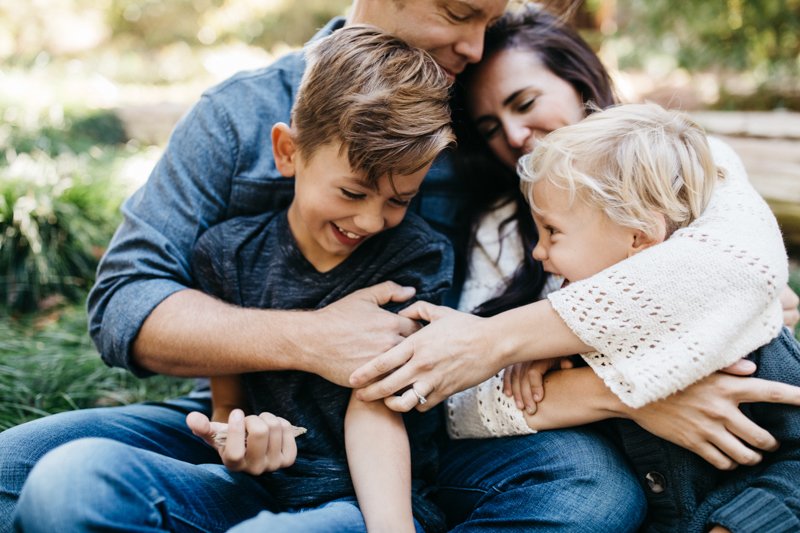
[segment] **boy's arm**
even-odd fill
[[[241,375],[237,374],[217,376],[210,378],[210,384],[212,399],[212,416],[211,420],[215,422],[227,422],[231,413],[235,409],[241,409],[246,412],[246,398],[243,387]]]
[[[409,441],[401,415],[391,411],[381,402],[361,402],[352,394],[345,418],[345,440],[348,463],[359,506],[369,532],[415,532],[411,502],[411,473]]]

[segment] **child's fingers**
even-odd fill
[[[513,365],[506,368],[503,373],[503,392],[507,397],[511,397],[513,395],[512,388],[512,378],[514,370],[516,365]]]
[[[225,444],[220,454],[223,462],[227,468],[233,471],[239,471],[244,468],[244,464],[246,445],[245,441],[246,435],[244,412],[239,409],[235,409],[229,414],[228,425],[228,430]]]
[[[281,424],[282,434],[282,443],[281,450],[282,460],[279,468],[285,468],[294,464],[297,454],[297,449],[295,437],[295,429],[288,421],[282,418],[278,418]]]
[[[529,415],[535,414],[537,407],[536,402],[534,398],[533,383],[531,380],[531,375],[536,373],[528,369],[521,378],[521,391],[525,412]]]
[[[544,397],[543,376],[546,371],[544,368],[539,368],[535,365],[528,370],[528,378],[532,395],[532,401],[536,403],[541,402]],[[545,365],[539,365],[543,367]]]
[[[525,406],[522,391],[523,386],[522,379],[525,373],[521,369],[519,366],[515,366],[511,381],[512,389],[513,396],[515,400],[515,403],[518,409],[523,410]]]
[[[571,358],[567,357],[561,357],[559,363],[559,368],[563,370],[570,369],[574,368],[574,364]]]

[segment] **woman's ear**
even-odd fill
[[[271,131],[271,135],[273,154],[276,167],[282,176],[292,178],[295,174],[295,170],[297,153],[297,149],[294,137],[294,131],[285,123],[279,122],[274,125]]]
[[[641,230],[634,230],[633,237],[628,253],[628,257],[636,254],[645,249],[660,243],[664,241],[666,237],[666,221],[663,214],[657,212],[656,217],[656,226],[654,234],[649,234]]]

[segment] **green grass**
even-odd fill
[[[159,400],[177,396],[191,389],[192,381],[160,376],[139,380],[126,371],[107,367],[101,360],[89,338],[86,328],[86,313],[82,306],[74,305],[17,319],[0,314],[0,430],[43,416],[63,411],[89,407],[119,405],[148,400]]]

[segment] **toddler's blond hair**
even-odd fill
[[[687,226],[701,214],[709,202],[715,183],[723,174],[714,163],[706,136],[702,128],[684,113],[667,110],[658,105],[649,103],[619,105],[592,114],[578,123],[558,129],[541,140],[531,154],[521,158],[518,167],[523,192],[535,213],[537,209],[532,191],[534,183],[543,179],[569,192],[571,201],[577,197],[591,206],[603,211],[610,220],[624,227],[639,229],[652,238],[658,235],[660,214],[666,219],[666,237],[677,229]]]

